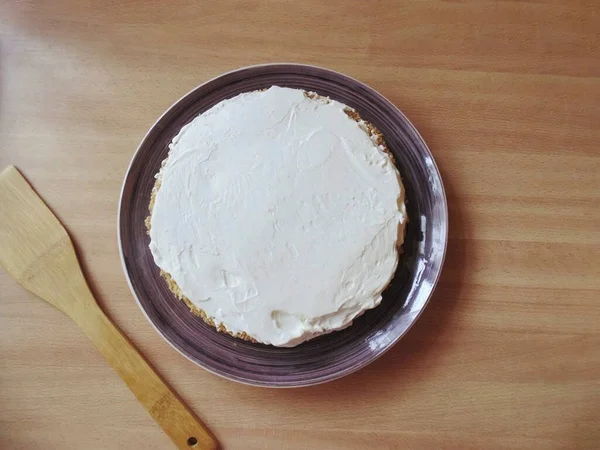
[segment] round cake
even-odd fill
[[[220,330],[241,338],[276,346],[294,346],[313,337],[344,328],[365,311],[377,306],[396,269],[406,221],[403,185],[380,132],[346,105],[311,92],[274,86],[269,89],[241,94],[219,103],[184,126],[169,146],[169,153],[156,177],[147,222],[151,253],[171,291],[209,324]]]

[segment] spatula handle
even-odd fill
[[[118,374],[125,382],[140,402],[176,445],[179,449],[194,450],[217,449],[219,445],[208,430],[161,379],[154,371],[131,343],[115,326],[95,302],[85,301],[84,308],[79,312],[71,315]]]

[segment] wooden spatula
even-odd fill
[[[102,311],[96,302],[86,282],[78,262],[71,240],[62,225],[14,166],[9,166],[0,175],[0,265],[24,287],[56,307],[77,323],[128,386],[145,408],[172,440],[179,449],[217,449],[217,442],[208,430],[158,376],[135,348]]]

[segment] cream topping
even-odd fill
[[[244,93],[219,103],[182,128],[170,145],[169,155],[157,177],[161,182],[151,215],[150,248],[157,265],[171,275],[183,294],[218,325],[222,324],[233,333],[243,332],[263,343],[279,346],[293,346],[318,335],[349,326],[354,318],[381,302],[381,293],[393,276],[398,262],[398,250],[406,219],[403,188],[397,171],[390,158],[368,133],[365,125],[348,117],[343,104],[333,100],[308,98],[303,91],[273,86],[269,90]]]

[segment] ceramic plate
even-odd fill
[[[448,224],[446,199],[439,172],[424,141],[409,121],[395,106],[374,90],[356,80],[335,72],[318,67],[290,64],[271,64],[245,68],[222,75],[198,87],[178,101],[157,121],[144,138],[132,160],[124,181],[119,210],[119,242],[123,266],[133,293],[143,311],[160,334],[176,349],[192,361],[212,372],[238,382],[268,387],[294,387],[318,384],[350,374],[378,358],[403,336],[416,320],[428,302],[439,276],[446,249]],[[181,128],[199,114],[221,101],[241,93],[266,88],[274,85],[313,91],[339,101],[356,109],[362,118],[374,124],[383,134],[391,151],[394,155],[406,189],[409,223],[407,227],[404,248],[395,277],[383,294],[383,302],[357,319],[351,327],[311,340],[293,348],[280,348],[246,342],[216,331],[190,312],[185,304],[174,297],[159,274],[148,247],[149,241],[144,223],[148,210],[151,190],[161,163],[167,157],[168,145]]]

